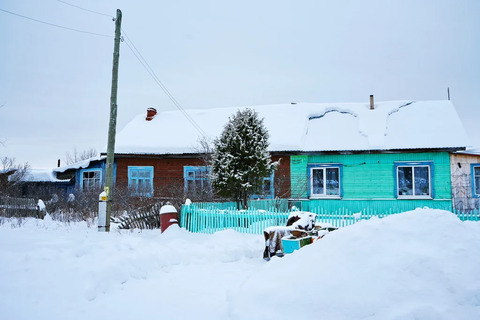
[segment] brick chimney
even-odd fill
[[[150,106],[147,110],[147,112],[146,121],[150,121],[156,116],[157,112],[157,110],[155,108],[151,107]]]
[[[375,109],[374,102],[374,95],[370,95],[370,110],[374,110]]]

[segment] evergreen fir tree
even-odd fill
[[[214,141],[214,148],[211,163],[211,177],[212,186],[218,195],[236,200],[238,208],[247,208],[247,201],[249,196],[257,192],[262,187],[264,177],[269,177],[278,164],[277,162],[272,162],[268,149],[268,132],[263,123],[263,119],[259,119],[257,112],[248,108],[242,111],[240,109],[236,114],[229,118],[229,122],[225,126],[223,131],[219,138]]]

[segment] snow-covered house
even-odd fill
[[[152,107],[147,113],[147,117],[143,114],[138,115],[119,132],[116,137],[115,156],[116,172],[115,176],[116,188],[130,188],[134,195],[140,195],[153,196],[166,199],[187,197],[193,200],[208,200],[212,196],[208,175],[209,169],[205,160],[205,150],[201,141],[211,141],[220,134],[228,120],[239,108],[226,108],[203,110],[189,110],[188,114],[191,119],[185,117],[183,112],[177,111],[170,111],[152,114]],[[274,175],[265,179],[263,193],[255,195],[259,198],[290,197],[290,161],[288,152],[271,150],[273,161],[280,160],[280,164]]]
[[[59,167],[53,169],[53,172],[58,179],[70,181],[68,193],[74,193],[79,191],[84,192],[98,192],[103,188],[105,179],[105,162],[106,156],[97,156],[81,161],[72,164]]]
[[[59,179],[51,169],[27,169],[20,179],[21,183],[18,183],[16,193],[17,196],[26,197],[39,198],[45,200],[49,200],[53,198],[65,199],[71,186],[71,181],[68,179]]]
[[[270,151],[274,160],[281,159],[280,167],[267,182],[271,196],[287,198],[300,201],[305,210],[314,205],[330,209],[347,208],[351,210],[360,210],[367,208],[405,210],[417,207],[452,208],[450,153],[463,150],[469,145],[469,140],[453,105],[450,101],[396,101],[369,103],[298,103],[256,106],[249,106],[258,112],[270,134]],[[115,152],[117,186],[123,185],[142,189],[143,194],[169,197],[169,192],[184,191],[189,196],[207,183],[206,167],[202,157],[201,140],[217,138],[230,117],[241,107],[198,110],[188,110],[188,118],[180,111],[166,111],[146,118],[144,114],[138,115],[117,134]]]

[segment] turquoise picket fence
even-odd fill
[[[233,229],[240,232],[256,234],[262,234],[264,229],[271,226],[285,226],[290,212],[288,211],[280,211],[275,208],[271,208],[267,210],[260,209],[238,210],[229,206],[225,206],[225,208],[220,208],[203,204],[199,206],[193,205],[183,206],[181,210],[180,221],[180,226],[192,232],[207,233],[212,233],[223,230],[229,229]],[[336,227],[343,227],[353,224],[362,219],[368,219],[374,216],[380,217],[395,213],[391,210],[385,213],[379,213],[366,209],[361,212],[353,212],[346,209],[341,209],[334,211],[328,211],[322,208],[312,208],[311,212],[317,214],[317,222]]]
[[[466,212],[454,210],[453,211],[461,221],[480,221],[480,209],[476,209],[471,211]]]
[[[263,210],[269,211],[273,208],[273,210],[286,212],[289,208],[289,203],[288,199],[262,199],[258,200],[248,200],[248,209]],[[205,209],[219,209],[223,210],[225,209],[232,210],[236,210],[237,206],[236,202],[197,202],[193,204],[198,208]]]
[[[192,232],[201,233],[212,233],[228,229],[232,229],[243,233],[262,234],[264,229],[271,226],[285,226],[290,212],[285,210],[278,210],[275,206],[268,210],[258,209],[236,210],[236,205],[231,203],[225,206],[218,204],[196,204],[184,205],[181,210],[180,217],[180,226]],[[367,220],[373,217],[381,218],[387,216],[399,213],[392,209],[382,212],[367,208],[357,212],[342,208],[335,210],[328,210],[320,207],[316,207],[309,210],[317,215],[317,221],[320,225],[324,224],[333,226],[338,228],[351,225],[361,220]],[[480,221],[480,211],[476,210],[465,212],[459,212],[454,210],[454,212],[461,221]]]
[[[368,208],[362,209],[361,211],[357,212],[344,208],[340,208],[336,210],[328,210],[324,208],[320,207],[315,207],[308,211],[315,213],[317,216],[317,222],[321,224],[323,223],[331,225],[338,228],[348,226],[353,224],[361,220],[367,220],[373,217],[381,218],[398,213],[392,209],[383,212],[379,212],[375,210]]]
[[[197,207],[196,205],[182,206],[180,217],[180,226],[192,232],[203,233],[212,233],[228,229],[232,229],[243,233],[262,234],[264,229],[271,226],[286,225],[289,213],[283,212],[273,209],[268,211],[264,210],[251,209],[247,210],[208,208]]]

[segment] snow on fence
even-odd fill
[[[198,207],[196,204],[182,206],[180,217],[180,226],[192,232],[201,233],[212,233],[223,230],[229,229],[233,229],[240,232],[256,234],[262,234],[264,229],[271,226],[285,226],[290,212],[288,211],[279,211],[275,207],[268,210],[248,209],[250,210],[237,210],[233,207],[226,207],[222,209],[211,206],[203,206]],[[326,223],[338,228],[351,225],[361,220],[367,220],[373,217],[380,218],[399,213],[391,209],[385,212],[378,212],[372,209],[366,208],[359,212],[354,212],[344,208],[332,211],[317,207],[309,210],[317,215],[317,222],[321,224]],[[470,212],[457,212],[453,211],[461,221],[480,221],[480,210],[475,210]]]
[[[373,217],[381,218],[387,216],[398,213],[391,209],[385,212],[379,212],[370,208],[366,208],[359,212],[354,212],[345,208],[340,208],[334,211],[330,211],[320,207],[316,207],[309,210],[317,215],[317,223],[328,223],[337,228],[343,227],[354,224],[360,220],[367,220]]]
[[[264,210],[251,209],[247,210],[225,209],[209,208],[199,208],[194,205],[184,205],[181,210],[180,219],[180,226],[192,232],[205,233],[212,233],[228,229],[233,229],[239,232],[257,234],[262,234],[264,229],[270,226],[279,225],[286,225],[289,213],[283,212],[273,209],[268,211]]]
[[[275,208],[268,210],[259,210],[255,209],[243,210],[236,210],[235,208],[221,209],[203,206],[199,207],[193,204],[183,206],[181,210],[180,222],[180,226],[192,232],[209,233],[229,229],[233,229],[240,232],[256,234],[262,234],[264,229],[271,226],[285,226],[290,212],[280,211]],[[368,219],[374,216],[381,217],[395,213],[391,211],[384,213],[378,213],[367,210],[357,213],[349,211],[345,209],[340,209],[333,212],[328,212],[322,208],[314,208],[311,212],[317,214],[317,222],[322,223],[326,223],[335,227],[343,227],[353,224],[362,219]]]
[[[9,218],[12,217],[30,217],[43,218],[43,216],[39,206],[38,205],[36,200],[32,198],[22,198],[4,197],[0,197],[0,216]]]

